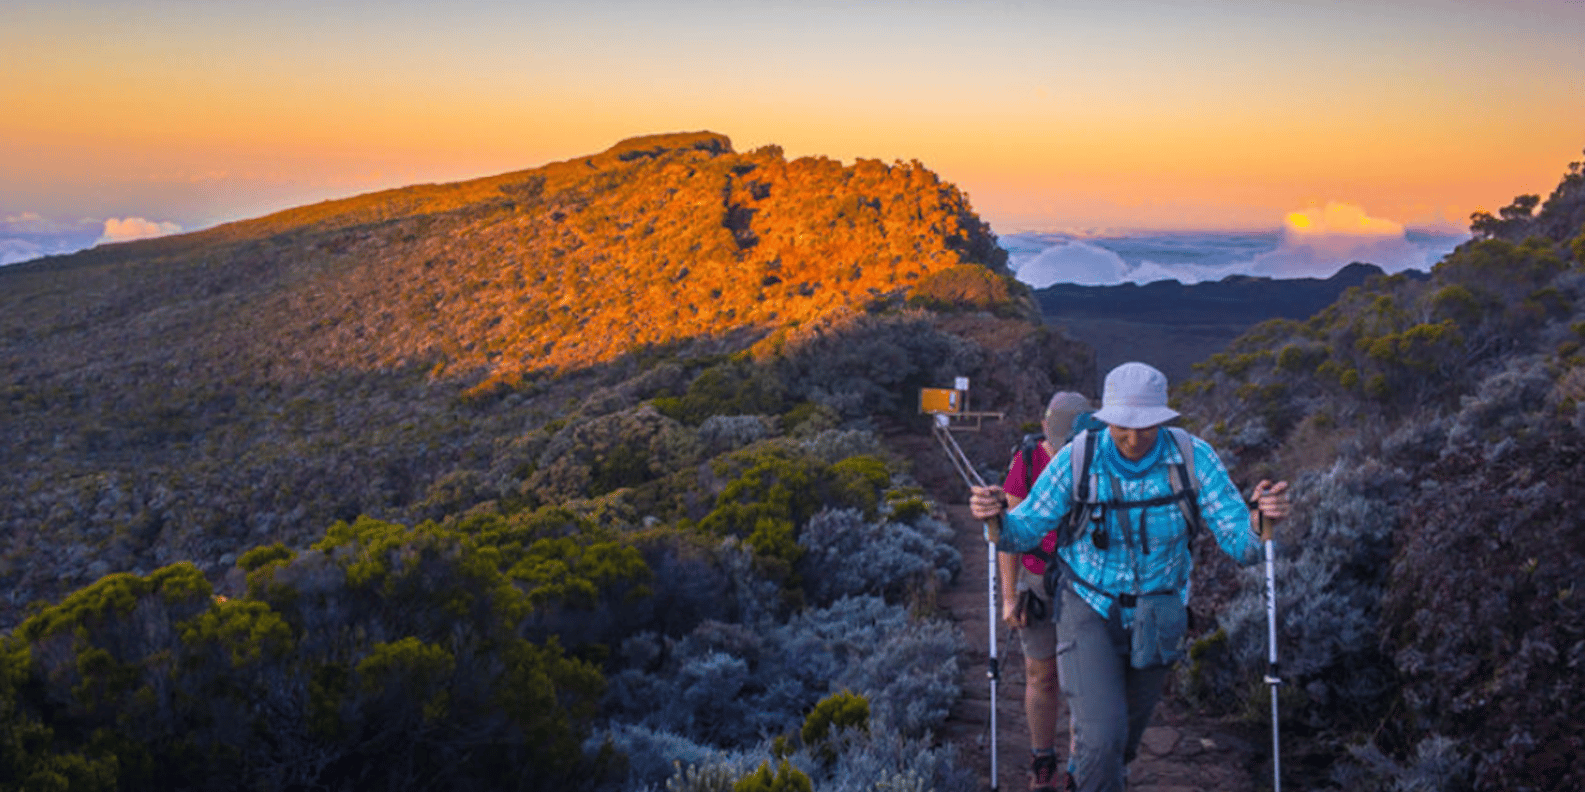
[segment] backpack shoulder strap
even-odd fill
[[[1186,430],[1179,427],[1167,427],[1180,452],[1192,481],[1195,468],[1194,448],[1192,435]]]
[[[1075,504],[1082,504],[1088,502],[1090,495],[1090,475],[1096,444],[1092,433],[1087,430],[1076,433],[1071,442],[1070,461]]]
[[[1183,463],[1173,465],[1173,470],[1169,477],[1175,494],[1187,493],[1179,502],[1188,526],[1188,541],[1192,542],[1203,526],[1202,516],[1199,508],[1193,439],[1188,431],[1178,427],[1166,427],[1179,451]]]
[[[1091,509],[1091,471],[1097,442],[1092,432],[1085,430],[1077,433],[1069,440],[1070,466],[1072,478],[1072,503],[1067,517],[1059,527],[1058,543],[1063,546],[1077,539],[1079,529]]]
[[[1025,435],[1019,446],[1019,452],[1022,458],[1023,465],[1024,487],[1026,494],[1032,489],[1033,477],[1034,453],[1036,448],[1045,438],[1044,433],[1034,433]]]

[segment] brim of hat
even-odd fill
[[[1112,406],[1103,408],[1094,413],[1095,418],[1107,424],[1133,429],[1142,429],[1156,426],[1179,416],[1179,412],[1167,407],[1148,407]]]

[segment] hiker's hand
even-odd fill
[[[1000,515],[1006,509],[1006,496],[1001,487],[996,486],[971,487],[970,508],[974,517],[981,520],[989,520]]]
[[[1002,600],[1003,620],[1010,628],[1021,629],[1027,626],[1025,616],[1018,607],[1018,598],[1008,599],[1004,597]]]
[[[1269,520],[1276,521],[1287,517],[1291,511],[1291,506],[1288,491],[1288,481],[1279,481],[1274,484],[1267,480],[1261,480],[1255,487],[1252,499],[1259,514]]]

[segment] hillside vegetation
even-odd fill
[[[1090,350],[1044,325],[963,195],[919,165],[786,160],[772,147],[739,156],[722,136],[703,133],[631,139],[595,156],[462,184],[421,186],[311,206],[199,233],[117,246],[0,269],[0,542],[0,789],[238,789],[851,790],[972,788],[954,749],[934,737],[961,690],[963,639],[934,601],[962,564],[918,471],[887,444],[916,415],[916,390],[970,377],[976,404],[1034,417],[1051,391],[1095,382]],[[1471,218],[1475,236],[1422,279],[1374,276],[1310,318],[1265,321],[1198,365],[1173,399],[1245,485],[1266,475],[1293,481],[1297,507],[1278,548],[1286,787],[1340,790],[1567,790],[1585,787],[1582,689],[1585,433],[1585,171],[1574,163],[1554,192]],[[1259,571],[1237,569],[1202,542],[1195,572],[1196,644],[1171,689],[1201,712],[1266,729],[1265,622]],[[964,443],[993,477],[1017,428],[1011,420]]]
[[[1177,390],[1179,406],[1246,477],[1277,473],[1296,482],[1296,518],[1284,525],[1278,574],[1284,668],[1283,711],[1294,781],[1311,788],[1569,790],[1585,787],[1585,690],[1578,673],[1585,656],[1585,608],[1577,589],[1585,574],[1585,530],[1580,509],[1585,483],[1585,170],[1574,162],[1550,197],[1521,196],[1496,216],[1474,215],[1475,238],[1441,261],[1426,280],[1375,277],[1306,321],[1274,320],[1257,327],[1197,367],[1198,378]],[[1185,675],[1186,690],[1212,709],[1244,713],[1258,724],[1268,711],[1264,684],[1266,622],[1253,571],[1241,575],[1208,553],[1201,561],[1196,592],[1218,612]]]
[[[463,184],[417,187],[321,204],[184,236],[108,247],[0,270],[0,402],[6,410],[0,532],[0,789],[657,789],[783,789],[964,788],[955,750],[932,737],[959,693],[961,638],[932,602],[961,564],[937,509],[878,430],[916,420],[917,389],[972,377],[977,400],[1033,414],[1051,390],[1089,378],[1087,350],[1040,325],[1028,293],[1006,275],[1001,251],[961,194],[919,165],[786,160],[773,147],[739,156],[723,136],[704,133],[634,139],[596,156]]]

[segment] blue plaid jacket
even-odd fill
[[[1176,590],[1187,604],[1192,561],[1188,546],[1187,521],[1177,503],[1141,509],[1108,510],[1103,526],[1109,537],[1104,550],[1096,547],[1086,526],[1081,526],[1074,541],[1057,549],[1074,573],[1101,591],[1079,584],[1075,592],[1103,616],[1108,613],[1116,595]],[[1251,528],[1248,507],[1211,445],[1196,437],[1192,439],[1199,505],[1203,523],[1225,553],[1245,566],[1263,558],[1260,538]],[[1121,456],[1105,430],[1092,435],[1095,451],[1092,463],[1092,499],[1137,501],[1172,494],[1168,466],[1183,460],[1177,446],[1163,427],[1152,450],[1136,463]],[[1022,552],[1034,547],[1047,532],[1057,527],[1074,505],[1072,444],[1063,447],[1034,483],[1027,498],[1004,516],[999,549]]]

